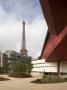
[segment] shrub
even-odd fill
[[[55,83],[66,82],[67,80],[66,78],[62,78],[57,76],[45,76],[44,78],[35,80],[36,81],[32,81],[32,83]]]
[[[30,77],[31,70],[32,68],[32,64],[30,62],[26,63],[22,62],[14,62],[16,63],[12,63],[9,68],[9,75],[13,77],[20,77],[18,78],[25,77]]]
[[[0,73],[3,73],[4,69],[3,67],[0,67]]]

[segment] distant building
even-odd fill
[[[56,65],[58,64],[55,62],[46,62],[46,60],[44,59],[40,59],[36,60],[32,60],[33,67],[32,71],[32,75],[35,76],[43,76],[45,72],[46,75],[51,74],[55,75],[57,71]]]
[[[1,51],[0,54],[0,68],[2,68],[3,72],[7,72],[7,61],[6,54]]]
[[[3,54],[1,50],[0,55],[0,67],[3,67]]]
[[[21,60],[21,55],[15,51],[11,50],[7,50],[5,53],[7,57],[7,61],[9,65],[11,63],[14,62],[21,61],[22,59]]]
[[[5,53],[6,57],[7,55],[8,63],[16,62],[20,62],[21,60],[21,62],[25,61],[25,59],[29,60],[28,59],[32,57],[27,58],[25,57],[24,57],[19,53],[15,51],[11,50],[7,50]]]

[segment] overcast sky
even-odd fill
[[[39,54],[41,53],[44,41],[47,29],[47,27],[42,11],[40,5],[39,0],[0,0],[0,50],[4,51],[7,50],[14,50],[18,52],[20,52],[21,46],[22,25],[22,21],[25,20],[26,24],[26,46],[28,51],[28,55],[33,56],[31,57],[36,58],[41,55]]]

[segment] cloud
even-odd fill
[[[20,24],[21,26],[20,21],[16,21],[15,17],[12,15],[7,14],[1,7],[0,10],[0,49],[4,49],[2,50],[7,49],[15,49],[13,48],[17,49],[15,48],[17,43],[18,43],[19,40],[17,36],[21,36],[20,35],[21,32],[19,32],[19,28],[21,31],[20,27],[21,29]]]
[[[47,30],[47,26],[45,21],[42,17],[41,19],[41,16],[37,16],[39,17],[36,17],[32,23],[26,26],[26,33],[27,43],[27,47],[30,51],[29,54],[34,57],[36,57],[40,56],[42,49],[44,41],[46,34]]]
[[[33,58],[35,58],[39,56],[42,50],[43,44],[44,43],[44,39],[45,39],[46,33],[47,32],[47,26],[46,23],[43,17],[42,14],[39,13],[36,13],[36,10],[35,13],[37,14],[35,16],[33,16],[33,10],[35,5],[33,6],[33,9],[26,11],[26,13],[25,12],[21,11],[21,7],[20,6],[16,6],[12,8],[12,4],[11,4],[11,7],[10,7],[12,11],[7,11],[4,9],[4,7],[3,7],[3,3],[7,3],[2,1],[2,4],[0,5],[0,50],[5,51],[5,50],[15,50],[15,51],[20,52],[20,49],[21,49],[21,42],[22,40],[21,39],[22,39],[22,18],[18,20],[17,20],[17,15],[15,15],[16,14],[16,12],[18,13],[18,16],[20,15],[20,12],[22,13],[21,17],[23,17],[23,15],[25,15],[25,17],[27,17],[27,15],[28,15],[29,18],[26,20],[26,46],[28,51],[28,55],[33,57]],[[27,10],[26,8],[27,8],[28,5],[26,5],[27,4],[27,2],[25,2],[25,4],[26,6],[23,8],[23,10]],[[31,6],[30,5],[28,9],[30,9],[32,7],[33,3],[31,3],[32,5]],[[30,18],[33,17],[30,23]],[[15,8],[16,10],[14,12],[13,9]],[[17,12],[17,9],[18,9],[19,12]],[[21,0],[21,1],[24,1],[24,0]],[[11,0],[9,0],[10,2]],[[16,0],[14,0],[15,2]],[[18,7],[20,8],[18,9]],[[39,12],[39,10],[37,10]],[[28,15],[30,13],[30,15]],[[28,0],[31,1],[31,0]],[[17,9],[16,8],[17,7]],[[6,0],[5,0],[6,1]],[[7,1],[8,1],[8,0]],[[12,1],[13,1],[13,0]],[[18,1],[18,0],[17,0]],[[26,0],[25,1],[26,1]],[[17,2],[18,3],[18,2]],[[19,4],[20,5],[20,4]],[[24,5],[24,4],[23,5]],[[19,10],[20,10],[20,11]],[[31,12],[31,13],[30,12]],[[28,14],[27,14],[28,13]]]
[[[11,13],[15,14],[15,16],[19,19],[24,19],[22,18],[26,19],[31,20],[36,17],[36,15],[41,13],[41,8],[40,7],[39,0],[3,0],[1,3],[1,5],[5,11],[9,13],[10,15]],[[34,13],[33,14],[33,12],[34,12]]]

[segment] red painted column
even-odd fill
[[[57,75],[60,76],[60,61],[57,61]]]

